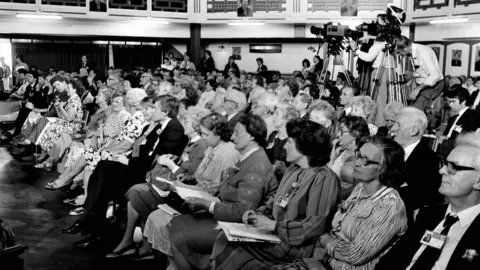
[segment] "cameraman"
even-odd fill
[[[413,102],[412,106],[424,111],[431,106],[432,102],[442,93],[444,86],[443,76],[435,52],[430,47],[412,42],[410,39],[400,35],[394,39],[395,48],[398,53],[406,58],[406,61],[412,61],[413,69],[413,78],[417,86],[410,93],[409,97]]]
[[[384,50],[387,44],[386,40],[386,34],[379,34],[376,38],[374,43],[366,53],[358,49],[358,44],[354,40],[350,41],[350,47],[357,57],[365,62],[373,62],[372,66],[373,68],[372,77],[370,81],[374,78],[378,79],[378,89],[377,93],[375,97],[372,96],[372,99],[377,102],[379,112],[383,112],[387,104],[387,86],[388,74],[394,74],[393,69],[394,61],[392,56],[389,57],[389,59],[385,59],[385,54]],[[387,17],[384,13],[377,16],[377,25],[385,25],[387,22]],[[384,124],[383,114],[379,113],[377,116],[377,124],[382,125]],[[378,72],[383,63],[384,70],[381,78],[377,78]],[[392,67],[389,66],[392,64]],[[389,73],[389,69],[391,69]]]

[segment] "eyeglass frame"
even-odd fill
[[[357,160],[361,159],[360,160],[362,165],[364,166],[368,166],[373,164],[380,165],[381,163],[376,161],[370,160],[366,157],[361,155],[361,153],[359,149],[356,149],[354,153],[354,158]]]
[[[465,166],[458,165],[453,162],[449,161],[445,158],[440,160],[440,169],[443,169],[441,168],[446,167],[446,171],[448,175],[455,175],[457,172],[462,171],[472,171],[476,170],[476,168]]]

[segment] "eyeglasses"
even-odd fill
[[[224,102],[232,102],[236,104],[238,103],[234,101],[226,98],[225,96],[224,98]]]
[[[360,160],[363,166],[367,166],[373,164],[377,164],[377,165],[381,164],[379,162],[370,160],[366,157],[362,156],[360,151],[358,150],[356,150],[355,153],[355,158],[358,160]]]
[[[443,168],[444,166],[447,168],[447,172],[449,175],[453,175],[457,173],[459,171],[469,171],[476,170],[475,168],[471,167],[464,166],[458,165],[452,162],[445,159],[442,159],[440,163],[440,168]]]

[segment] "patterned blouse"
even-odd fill
[[[125,110],[119,111],[121,112],[111,114],[106,120],[104,126],[103,123],[100,127],[100,128],[102,132],[104,141],[103,145],[108,147],[109,146],[114,142],[114,138],[122,131],[126,123],[129,119],[131,117],[130,113]]]
[[[355,188],[350,196],[339,208],[332,222],[332,228],[336,237],[326,245],[326,250],[330,258],[329,263],[333,270],[367,270],[374,269],[379,260],[390,249],[385,247],[391,246],[407,229],[407,218],[405,206],[397,191],[391,188],[382,188],[374,194],[366,196],[362,194],[364,184],[360,183]]]
[[[124,141],[122,140],[126,140],[132,143],[142,134],[144,128],[148,123],[144,118],[143,114],[141,111],[137,111],[128,119],[123,129],[116,139],[117,143]]]
[[[202,189],[211,194],[215,194],[222,181],[222,176],[227,169],[233,167],[240,160],[240,156],[233,143],[220,141],[220,143],[214,148],[208,146],[203,159],[195,173],[195,177],[198,184]]]

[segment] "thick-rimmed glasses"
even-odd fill
[[[358,160],[360,160],[363,166],[367,166],[372,164],[376,164],[378,165],[381,163],[376,161],[370,160],[366,157],[361,155],[361,152],[358,150],[356,150],[355,153],[355,158]]]
[[[445,159],[442,159],[440,163],[440,169],[444,167],[445,166],[447,170],[446,170],[449,175],[453,175],[457,173],[459,171],[469,171],[476,170],[475,168],[471,167],[464,166],[458,165],[452,162]]]

